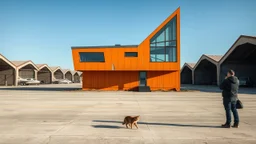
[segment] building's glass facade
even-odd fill
[[[177,20],[176,16],[166,24],[150,41],[150,62],[176,62],[177,60],[177,46],[176,42],[177,38]]]

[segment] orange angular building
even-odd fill
[[[160,90],[173,90],[180,91],[180,8],[179,8],[173,13],[160,25],[139,45],[125,45],[103,46],[76,46],[72,47],[72,53],[74,66],[75,70],[83,72],[83,84],[82,86],[83,90],[95,89],[106,90],[137,90],[141,91]]]

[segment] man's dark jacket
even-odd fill
[[[237,77],[235,76],[231,76],[227,78],[220,84],[220,88],[222,91],[222,96],[224,101],[235,101],[237,100],[237,96],[239,85],[239,81]]]

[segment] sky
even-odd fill
[[[212,54],[221,55],[226,52],[240,35],[249,35],[256,36],[256,0],[156,0],[65,0],[0,0],[0,53],[10,60],[32,60],[35,64],[45,63],[51,66],[59,66],[62,68],[74,69],[71,51],[71,46],[110,45],[118,44],[127,45],[139,44],[159,25],[172,13],[180,6],[181,15],[181,66],[186,62],[196,62],[202,54]]]

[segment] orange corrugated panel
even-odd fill
[[[174,89],[179,90],[178,84],[176,83],[179,83],[176,78],[178,72],[174,71],[175,72],[169,71],[150,71],[146,74],[148,75],[147,80],[147,85],[150,86],[151,90],[167,90]]]
[[[86,89],[95,89],[114,90],[118,90],[129,89],[133,87],[138,86],[138,72],[134,71],[130,72],[120,71],[93,71],[95,72],[90,71],[86,71],[82,74],[84,74],[83,81],[83,88]]]

